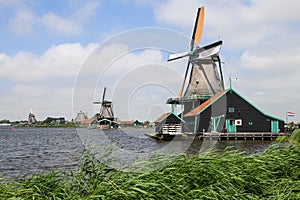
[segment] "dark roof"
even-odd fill
[[[203,111],[215,101],[220,97],[224,95],[227,91],[228,90],[223,90],[212,97],[210,98],[206,101],[200,105],[184,115],[184,117],[194,116],[197,115]]]
[[[184,120],[179,117],[179,116],[172,112],[168,112],[163,114],[153,122],[159,123],[171,115],[173,115],[177,117],[180,121],[184,122]]]

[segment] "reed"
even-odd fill
[[[287,147],[271,147],[261,155],[245,155],[242,153],[228,149],[220,155],[212,151],[206,154],[199,156],[190,157],[186,155],[181,155],[177,157],[168,165],[160,169],[152,171],[148,170],[142,173],[130,172],[126,172],[109,168],[98,159],[88,150],[84,151],[77,170],[69,172],[64,172],[53,170],[47,173],[37,174],[28,177],[6,180],[2,177],[0,187],[0,199],[300,199],[300,145],[291,145]]]

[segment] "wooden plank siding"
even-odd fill
[[[271,120],[278,121],[279,131],[283,132],[284,130],[284,121],[271,116],[267,115],[254,106],[250,104],[250,103],[233,91],[230,91],[226,93],[227,99],[227,108],[226,119],[241,119],[242,121],[242,125],[240,126],[236,126],[237,132],[271,132]],[[230,113],[229,111],[229,107],[233,108],[234,112]]]
[[[209,133],[210,129],[211,117],[221,117],[220,126],[217,131],[220,132],[228,132],[226,125],[226,120],[231,120],[230,124],[231,122],[235,126],[234,131],[239,132],[271,132],[277,130],[277,126],[272,131],[272,125],[272,121],[277,121],[277,122],[273,124],[277,125],[278,122],[278,132],[284,132],[284,121],[266,114],[247,100],[240,95],[233,89],[228,89],[216,95],[203,104],[200,105],[184,115],[185,124],[183,128],[184,132],[200,133],[204,131]],[[235,125],[235,120],[239,120],[243,123],[240,125]]]

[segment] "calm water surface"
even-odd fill
[[[108,147],[113,147],[119,149],[118,154],[118,158],[122,160],[129,160],[138,155],[151,155],[153,152],[168,153],[172,151],[181,152],[186,152],[190,154],[196,154],[212,147],[218,151],[222,151],[229,146],[249,154],[259,154],[265,150],[271,143],[270,141],[195,141],[173,141],[171,142],[157,141],[144,135],[145,132],[153,132],[153,129],[127,129],[109,130],[105,131],[93,129],[76,129],[54,128],[15,128],[13,131],[11,127],[0,127],[0,173],[10,177],[14,177],[47,171],[54,167],[61,169],[75,169],[84,147],[98,146],[97,151],[102,152]]]

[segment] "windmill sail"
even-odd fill
[[[204,20],[204,7],[199,7],[201,8],[198,8],[196,19],[194,27],[194,29],[192,37],[192,41],[195,42],[200,43],[202,33],[202,29]]]
[[[209,57],[219,53],[220,50],[222,45],[222,41],[219,41],[200,48],[197,47],[195,50],[191,51],[181,52],[182,53],[169,54],[168,59],[167,61],[171,61],[185,57],[190,56],[192,60],[195,59],[201,59]]]
[[[200,41],[202,33],[202,29],[204,18],[204,7],[200,7],[202,8],[198,8],[197,14],[195,22],[194,29],[192,37],[190,44],[190,51],[193,51],[194,47],[195,40],[198,43],[200,43]],[[187,64],[187,66],[185,74],[183,81],[183,82],[179,91],[178,96],[178,97],[182,96],[183,91],[187,76],[189,70],[190,60],[190,56],[189,56]]]
[[[222,41],[217,41],[219,42],[216,42],[212,44],[206,46],[195,50],[194,53],[195,57],[192,58],[194,59],[202,59],[210,57],[218,54],[220,50],[222,45]]]

